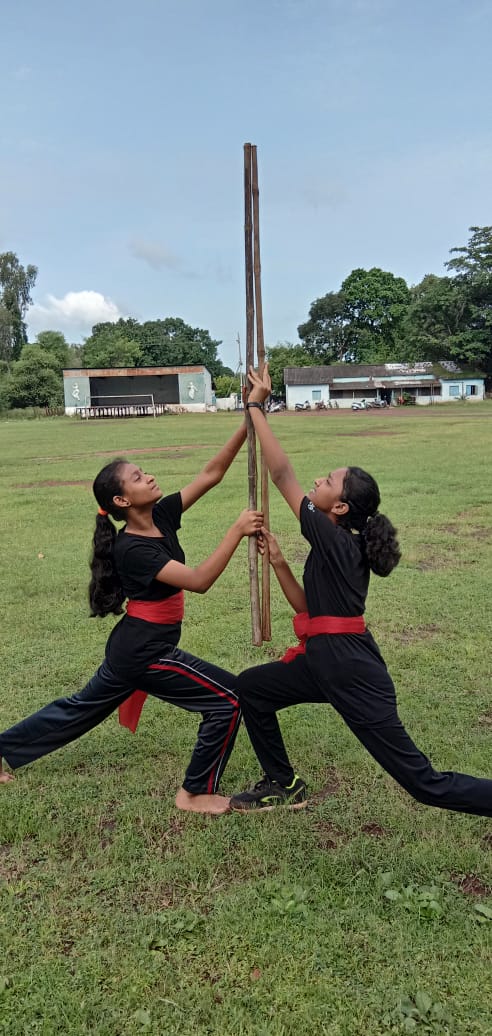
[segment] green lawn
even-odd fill
[[[196,722],[181,710],[148,700],[136,736],[118,727],[115,716],[78,742],[18,773],[15,783],[0,788],[0,1034],[127,1036],[143,1033],[189,1036],[372,1036],[400,1033],[492,1034],[492,828],[490,820],[428,809],[413,802],[371,760],[331,708],[306,705],[282,714],[282,726],[294,763],[309,785],[313,802],[304,812],[208,818],[178,814],[172,805],[194,740]],[[401,715],[413,738],[438,767],[492,776],[491,732],[492,403],[363,413],[278,414],[270,419],[306,487],[332,467],[353,463],[368,468],[380,482],[383,509],[399,528],[403,562],[389,580],[373,580],[367,615],[397,685]],[[141,465],[157,474],[163,492],[176,490],[192,477],[237,425],[234,413],[88,424],[67,418],[1,423],[2,612],[0,730],[54,697],[80,689],[100,662],[113,620],[88,620],[88,562],[95,510],[90,483],[107,457],[137,448]],[[234,671],[278,656],[292,640],[290,610],[272,582],[272,642],[256,649],[251,644],[246,544],[242,544],[227,571],[205,597],[189,595],[182,646]],[[221,485],[184,517],[181,538],[189,563],[196,563],[217,544],[225,528],[248,502],[245,450]],[[285,503],[271,489],[271,525],[300,575],[307,548]],[[225,792],[237,790],[260,774],[243,730],[222,784]]]

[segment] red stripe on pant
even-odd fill
[[[224,698],[232,704],[236,710],[236,714],[231,721],[217,765],[215,770],[211,771],[207,786],[207,792],[212,794],[214,787],[214,776],[227,749],[230,739],[235,728],[240,710],[239,702],[237,698],[224,691],[219,690],[216,686],[191,672],[185,667],[181,668],[175,665],[167,665],[154,663],[148,667],[150,670],[167,671],[176,673],[181,675],[184,671],[189,678],[220,697]]]

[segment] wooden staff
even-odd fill
[[[260,246],[259,219],[259,190],[258,183],[257,150],[256,146],[252,146],[252,190],[253,226],[254,275],[257,351],[259,372],[262,376],[265,363],[265,356],[262,303]],[[265,543],[265,553],[262,558],[262,632],[263,640],[270,641],[271,637],[270,578],[268,547]],[[261,509],[264,515],[265,527],[270,528],[269,511],[269,472],[263,455],[261,452]]]
[[[254,363],[254,287],[252,233],[252,144],[246,143],[244,149],[245,254],[246,307],[246,372]],[[258,568],[258,558],[256,537],[248,537],[248,560],[250,591],[252,631],[252,641],[255,646],[261,646],[262,640],[261,615],[259,593]],[[256,438],[251,419],[247,414],[248,478],[248,506],[252,509],[257,509],[257,485]]]

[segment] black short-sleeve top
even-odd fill
[[[360,536],[333,523],[308,497],[304,497],[301,503],[300,516],[301,532],[312,547],[305,564],[303,579],[309,615],[313,617],[322,615],[343,616],[356,616],[364,613],[369,583],[370,572]]]
[[[131,600],[146,601],[158,601],[166,599],[179,592],[177,588],[156,580],[156,575],[171,560],[185,563],[185,556],[177,536],[177,531],[181,526],[182,501],[180,492],[162,498],[153,508],[153,521],[162,536],[154,538],[128,533],[123,529],[118,533],[113,552],[114,562],[126,596]],[[164,644],[176,644],[180,641],[181,623],[168,626],[149,622],[125,615],[110,634],[106,649],[106,657],[112,669],[121,677],[128,677],[131,683],[153,660],[157,659]]]

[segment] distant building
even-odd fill
[[[105,369],[77,368],[63,370],[65,413],[70,415],[91,416],[127,416],[176,410],[181,411],[204,412],[215,404],[211,375],[207,368],[201,364],[165,367],[109,368]]]
[[[437,363],[425,362],[413,363],[391,363],[372,365],[345,363],[323,366],[284,368],[287,409],[292,410],[298,404],[309,402],[313,407],[320,402],[348,409],[354,401],[381,399],[390,404],[397,404],[405,395],[413,397],[416,404],[426,405],[465,398],[474,402],[485,398],[485,380],[482,374],[461,368],[450,360]]]

